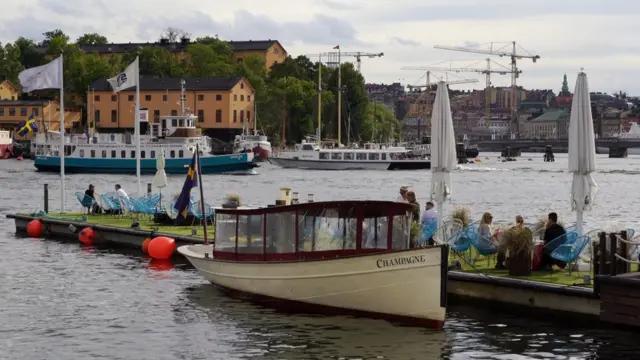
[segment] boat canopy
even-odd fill
[[[226,208],[216,209],[215,222],[215,241],[213,255],[217,260],[242,261],[297,261],[325,259],[408,249],[410,236],[410,212],[412,208],[410,204],[385,201],[334,201],[330,202],[313,202],[261,208]]]

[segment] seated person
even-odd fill
[[[485,212],[483,215],[478,229],[479,235],[490,240],[498,248],[496,269],[506,269],[505,263],[506,255],[504,250],[501,246],[499,240],[500,231],[498,230],[494,232],[492,228],[492,221],[493,217],[490,212]]]
[[[102,209],[101,208],[98,204],[95,197],[95,189],[94,185],[90,184],[88,188],[85,192],[84,194],[85,198],[90,198],[94,201],[90,210],[90,213],[98,214],[102,213]]]
[[[552,241],[561,237],[565,237],[566,233],[565,229],[558,223],[558,215],[554,211],[548,214],[548,219],[543,239],[545,247],[544,245],[543,255],[541,263],[541,267],[546,270],[550,270],[554,264],[562,268],[566,267],[566,263],[553,259],[550,255],[557,247],[565,242],[567,238],[562,238],[550,244]]]
[[[434,209],[434,205],[432,201],[428,201],[425,206],[425,210],[422,215],[421,224],[422,228],[429,227],[429,232],[435,232],[438,226],[437,222],[437,218],[438,214]],[[428,245],[434,245],[433,236],[426,240]]]

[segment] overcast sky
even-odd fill
[[[557,92],[560,88],[563,74],[567,73],[571,89],[577,73],[583,67],[589,76],[590,90],[608,92],[620,90],[640,96],[640,48],[637,22],[640,11],[640,1],[624,0],[437,0],[232,0],[23,0],[4,2],[0,14],[0,40],[4,43],[20,36],[41,40],[43,31],[60,28],[74,38],[86,32],[98,32],[113,42],[157,41],[163,28],[170,26],[181,28],[196,36],[216,35],[228,40],[249,40],[278,39],[292,56],[331,51],[332,47],[339,44],[344,52],[385,52],[384,58],[362,59],[362,70],[367,82],[382,82],[423,83],[421,72],[400,70],[402,66],[427,66],[455,59],[454,66],[485,67],[484,55],[432,49],[434,45],[467,46],[488,50],[491,42],[519,42],[518,53],[541,55],[536,65],[529,59],[521,59],[519,84],[529,88],[550,88]],[[478,79],[479,83],[459,87],[484,87],[484,76],[474,73],[448,74],[449,80]],[[493,84],[497,86],[510,85],[510,76],[494,75]],[[509,66],[509,58],[493,57],[494,61]]]

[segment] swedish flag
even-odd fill
[[[191,161],[185,181],[181,192],[178,198],[175,203],[174,208],[178,213],[177,219],[180,220],[186,218],[191,202],[191,197],[190,193],[192,188],[198,186],[197,167],[198,163],[197,158],[197,151],[193,157]]]
[[[17,126],[16,129],[19,135],[23,137],[27,135],[28,133],[32,132],[36,132],[39,130],[38,129],[35,118],[35,114],[32,114],[28,119],[28,120],[20,122]]]

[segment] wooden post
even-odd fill
[[[620,241],[619,246],[619,250],[620,248],[619,254],[626,259],[629,259],[629,244],[623,241]],[[618,262],[620,266],[619,273],[629,273],[631,270],[631,264],[627,262],[621,261]],[[623,229],[620,233],[620,238],[624,240],[627,240],[627,231]]]
[[[616,257],[615,256],[617,253],[617,240],[616,235],[618,235],[614,233],[610,233],[609,236],[610,251],[609,255],[610,269],[609,273],[612,277],[613,276],[617,275]]]
[[[604,275],[606,272],[606,234],[607,233],[603,232],[598,233],[599,240],[597,248],[594,246],[592,250],[592,260],[594,264],[594,275]],[[600,282],[598,276],[594,276],[594,294],[599,297],[600,291]]]
[[[44,212],[47,213],[49,212],[49,199],[48,184],[45,183],[44,186]]]

